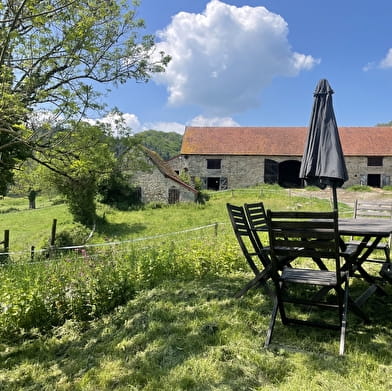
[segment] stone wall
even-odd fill
[[[195,201],[195,193],[164,175],[162,173],[155,165],[151,165],[151,170],[144,172],[141,171],[134,174],[133,179],[133,184],[141,188],[142,203],[158,202],[165,203],[169,203],[169,189],[179,189],[179,202],[191,202]]]
[[[183,164],[183,169],[187,169],[189,173],[192,177],[196,176],[202,178],[212,177],[227,178],[227,188],[237,188],[246,187],[251,184],[262,183],[263,181],[264,165],[264,159],[261,159],[260,156],[209,156],[191,155],[189,156],[184,156],[182,160]],[[221,169],[207,169],[207,159],[217,159],[221,159]]]
[[[367,157],[346,157],[346,164],[349,175],[349,180],[346,182],[344,187],[361,184],[364,185],[368,184],[367,182],[367,178],[369,174],[376,174],[380,175],[381,181],[381,186],[392,185],[391,179],[392,173],[392,157],[383,157],[383,166],[368,166],[368,161]]]
[[[187,155],[178,157],[169,162],[172,168],[182,172],[184,169],[188,171],[191,177],[210,178],[208,177],[226,178],[226,184],[227,188],[242,188],[259,184],[264,182],[264,165],[265,159],[270,159],[280,163],[284,161],[291,160],[301,161],[301,156],[251,156],[215,155]],[[351,157],[346,157],[346,164],[349,176],[349,180],[345,183],[343,187],[361,184],[366,185],[368,174],[379,174],[381,179],[381,186],[387,185],[391,185],[392,167],[392,157],[384,157],[382,166],[367,166],[368,162],[367,157]],[[207,159],[221,159],[221,169],[207,169]]]

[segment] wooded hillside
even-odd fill
[[[174,132],[167,132],[152,130],[137,133],[136,137],[140,138],[143,145],[159,154],[165,161],[179,154],[181,149],[182,135]]]

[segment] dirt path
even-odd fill
[[[392,202],[392,191],[385,191],[378,188],[374,188],[370,191],[353,191],[342,189],[337,189],[337,196],[339,201],[347,204],[353,206],[355,199],[364,200],[381,200],[379,199],[387,200]],[[300,196],[305,197],[314,197],[332,199],[332,193],[331,189],[327,188],[325,190],[321,190],[311,191],[303,189],[299,189],[291,190],[291,194]]]

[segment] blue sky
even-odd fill
[[[392,0],[257,0],[141,0],[138,15],[146,21],[146,33],[157,34],[157,47],[173,57],[166,72],[144,84],[131,81],[111,92],[106,99],[109,106],[115,106],[123,112],[129,126],[136,132],[152,129],[182,133],[186,125],[205,126],[308,126],[313,100],[313,92],[320,78],[327,78],[335,93],[333,99],[338,126],[371,126],[392,121]]]

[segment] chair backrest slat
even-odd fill
[[[303,212],[281,211],[275,211],[267,210],[267,220],[269,228],[270,248],[271,254],[273,259],[278,256],[286,256],[296,254],[300,257],[324,258],[335,259],[336,263],[336,268],[340,270],[339,242],[337,212]]]
[[[256,203],[247,203],[244,205],[249,224],[252,230],[257,231],[268,231],[268,227],[266,221],[266,214],[263,202],[258,202]]]
[[[227,208],[231,223],[236,237],[242,251],[249,265],[255,274],[260,273],[260,267],[255,263],[254,259],[255,257],[262,263],[259,265],[265,267],[270,265],[270,260],[263,250],[261,243],[255,239],[255,237],[249,225],[245,212],[244,207],[233,205],[228,203]]]

